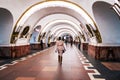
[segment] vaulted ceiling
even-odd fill
[[[117,32],[117,34],[120,32],[116,31],[119,29],[119,20],[116,14],[113,9],[110,9],[111,5],[115,3],[119,3],[118,0],[108,0],[110,1],[102,0],[104,1],[91,0],[87,1],[83,0],[38,0],[20,0],[22,1],[17,0],[13,2],[10,1],[12,0],[8,0],[4,1],[0,1],[0,9],[1,13],[0,18],[0,25],[4,27],[0,27],[0,34],[3,34],[7,37],[0,35],[2,38],[0,41],[0,43],[7,42],[9,45],[9,41],[11,43],[19,43],[20,39],[27,42],[27,43],[32,42],[38,42],[42,39],[44,39],[46,42],[50,36],[52,41],[53,41],[59,36],[67,35],[68,34],[73,37],[73,39],[78,41],[80,40],[84,42],[91,42],[96,43],[107,42],[111,42],[115,40],[111,40],[110,39],[110,37],[106,35],[109,35],[112,29],[113,31],[112,36],[117,40],[119,40],[119,35],[115,35]],[[115,26],[110,22],[114,22],[116,27],[117,27],[117,29],[113,29],[112,26]],[[109,31],[107,26],[109,26],[112,25],[110,29]],[[109,18],[105,15],[111,15]],[[102,16],[106,17],[106,20],[104,20],[104,18]],[[6,32],[7,29],[9,29],[9,31]],[[9,22],[7,23],[7,25],[5,21]],[[3,18],[4,16],[4,20],[3,22]]]

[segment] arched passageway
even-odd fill
[[[96,25],[95,25],[93,20],[92,19],[85,10],[76,4],[68,1],[46,1],[48,2],[44,2],[36,4],[29,8],[28,9],[20,18],[15,27],[13,33],[17,31],[18,33],[16,36],[12,36],[12,39],[11,40],[15,39],[15,37],[18,37],[19,40],[19,31],[21,29],[29,24],[31,29],[30,28],[30,32],[29,35],[31,35],[34,29],[34,28],[39,21],[43,18],[52,14],[63,14],[71,16],[75,18],[79,23],[80,24],[82,24],[82,28],[85,28],[80,31],[84,30],[82,31],[84,32],[82,36],[86,37],[84,38],[89,38],[87,39],[85,40],[89,40],[90,37],[91,38],[87,32],[85,31],[87,31],[85,25],[88,24],[92,25],[91,27],[96,31],[92,31],[94,32],[96,37],[94,37],[96,41],[97,40],[96,42],[101,42],[101,38],[98,30],[96,27]],[[28,39],[31,37],[29,36],[27,38]],[[38,38],[39,38],[39,36],[35,36]],[[77,26],[80,27],[81,27],[81,25]],[[57,4],[60,3],[62,4]],[[64,6],[62,5],[65,4]],[[41,25],[40,23],[39,25]],[[43,25],[42,27],[44,27]],[[75,13],[72,13],[73,12]],[[43,14],[40,14],[41,13]]]
[[[99,1],[97,2],[95,2],[93,6],[93,12],[95,17],[96,23],[97,21],[98,28],[100,32],[102,37],[103,43],[120,43],[120,34],[119,36],[120,32],[119,29],[120,31],[120,20],[118,16],[112,8],[112,5],[105,2]]]
[[[13,17],[10,11],[4,8],[0,8],[0,35],[1,33],[0,38],[0,44],[9,44],[10,43],[11,33],[11,32],[13,28],[12,29],[13,25]]]

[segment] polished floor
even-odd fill
[[[50,48],[48,48],[42,51],[36,52],[35,53],[19,59],[11,60],[11,61],[9,60],[0,66],[0,80],[120,80],[120,71],[118,70],[111,70],[103,65],[104,64],[99,61],[95,60],[89,56],[85,52],[81,52],[74,46],[67,45],[67,47],[66,51],[63,55],[63,62],[61,66],[58,62],[58,56],[56,52],[55,54],[55,50],[54,46]]]

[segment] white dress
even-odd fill
[[[62,40],[58,40],[57,42],[56,40],[56,47],[58,48],[56,48],[58,52],[58,55],[62,56],[63,52],[63,50],[65,50],[64,42]]]

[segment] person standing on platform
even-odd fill
[[[72,37],[70,37],[70,42],[72,48],[73,42],[73,41]]]
[[[58,54],[58,61],[61,65],[62,63],[63,56],[62,58],[63,53],[66,51],[66,50],[64,42],[60,36],[56,42],[56,50],[55,50]]]
[[[81,41],[79,41],[78,48],[80,51],[81,49]]]
[[[43,41],[41,40],[40,42],[41,50],[43,50]]]
[[[50,47],[50,36],[48,39],[48,47]]]

